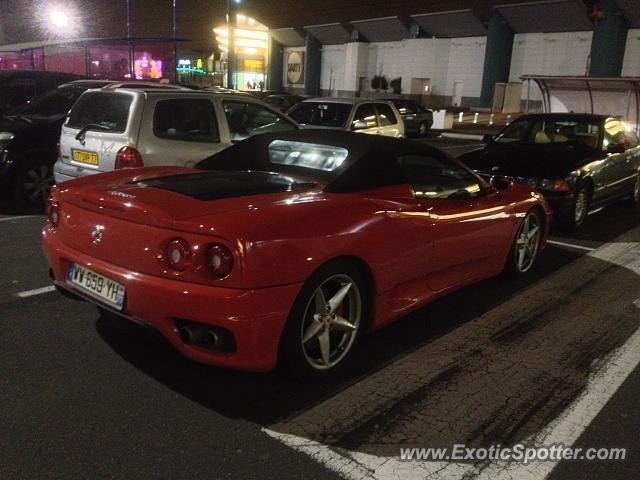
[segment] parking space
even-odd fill
[[[616,426],[577,403],[593,390],[609,392],[597,400],[605,403],[634,367],[632,358],[618,363],[631,369],[603,379],[596,374],[610,368],[609,355],[629,345],[640,324],[638,312],[640,240],[637,210],[620,203],[590,216],[580,233],[570,234],[556,229],[534,272],[520,279],[493,278],[454,293],[365,338],[350,366],[323,382],[301,382],[277,373],[253,374],[210,368],[183,358],[154,333],[130,322],[101,319],[93,305],[65,299],[51,289],[39,238],[44,215],[0,206],[0,271],[0,327],[2,331],[0,399],[8,408],[0,409],[0,477],[83,478],[89,470],[95,478],[426,478],[502,478],[501,467],[490,462],[412,462],[399,460],[401,447],[447,447],[460,443],[476,448],[523,442],[542,446],[552,441],[601,447],[622,446],[630,449],[637,418],[619,417],[621,409],[629,409],[634,397],[622,388],[617,409],[601,413],[617,420]],[[609,470],[601,463],[598,478],[630,478],[638,467],[637,455]],[[429,139],[455,156],[479,144]],[[579,415],[569,436],[562,420],[575,410]],[[580,462],[558,467],[557,473],[577,465],[576,473],[591,466]],[[545,478],[555,464],[550,463],[529,478]],[[523,478],[519,469],[510,473],[511,478]]]

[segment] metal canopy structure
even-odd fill
[[[296,29],[292,27],[289,28],[285,28],[275,29],[269,30],[270,35],[278,42],[282,45],[288,47],[305,46],[305,36]]]
[[[318,40],[322,45],[330,45],[343,44],[350,41],[350,34],[341,23],[333,23],[321,25],[305,26],[304,29]]]
[[[453,38],[479,36],[485,36],[487,33],[487,28],[473,12],[471,9],[450,11],[410,15],[410,17],[414,20],[427,35],[444,38]]]
[[[399,41],[410,37],[409,30],[396,15],[391,17],[387,17],[370,19],[354,21],[350,22],[352,26],[356,28],[369,42],[382,42]]]
[[[618,6],[622,12],[630,28],[640,28],[640,0],[615,0]]]
[[[623,117],[629,124],[634,126],[636,133],[640,133],[640,77],[591,77],[525,75],[520,78],[528,82],[535,82],[542,92],[544,112],[570,112],[604,114]]]
[[[549,0],[536,2],[502,5],[498,5],[494,8],[500,13],[516,33],[543,33],[593,30],[594,27],[588,16],[584,3],[580,0]]]

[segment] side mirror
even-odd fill
[[[493,141],[494,137],[493,135],[489,134],[484,134],[483,137],[482,141],[485,143],[490,143]]]
[[[514,182],[512,178],[496,175],[491,177],[490,183],[496,190],[500,191],[504,191],[508,190],[512,186]]]
[[[352,130],[360,130],[368,128],[366,122],[362,121],[355,121],[352,125]]]
[[[624,153],[625,151],[625,147],[623,144],[615,143],[611,143],[607,145],[606,150],[607,153],[615,154]]]

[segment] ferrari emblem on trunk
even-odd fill
[[[96,225],[96,226],[92,232],[91,236],[92,238],[92,243],[96,245],[100,243],[102,239],[102,232],[104,228],[104,227],[100,225]]]

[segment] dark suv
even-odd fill
[[[14,108],[27,102],[38,96],[56,88],[60,85],[66,83],[83,78],[78,75],[68,73],[41,71],[15,70],[4,70],[0,72],[0,115],[7,113]]]
[[[61,126],[69,109],[85,90],[92,88],[100,88],[113,82],[96,80],[79,80],[62,85],[11,111],[0,119],[0,194],[21,203],[36,205],[43,205],[50,187],[53,182],[52,168],[56,158],[56,146],[59,139]]]

